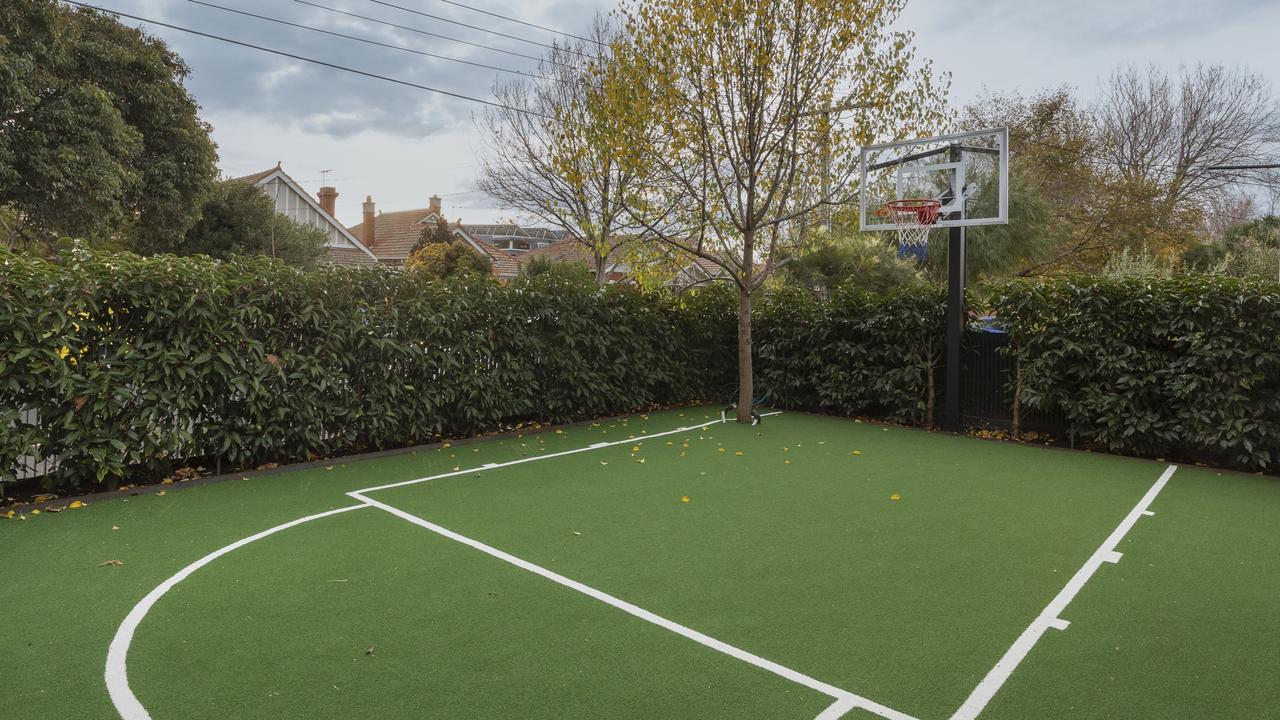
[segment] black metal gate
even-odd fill
[[[1007,430],[1012,430],[1014,386],[1016,359],[1004,351],[1010,344],[1009,335],[999,332],[967,331],[964,336],[962,351],[961,394],[963,414],[963,423],[966,427]],[[1033,411],[1024,406],[1020,410],[1020,431],[1042,432],[1065,437],[1069,429],[1065,416],[1059,411]]]

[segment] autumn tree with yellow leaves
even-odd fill
[[[624,28],[611,71],[600,78],[619,128],[623,130],[615,151],[646,184],[628,203],[628,210],[649,235],[679,250],[716,263],[730,275],[738,290],[738,421],[749,423],[753,393],[751,315],[754,297],[782,260],[792,254],[803,235],[798,229],[819,210],[852,202],[856,196],[855,153],[858,146],[878,140],[926,135],[943,124],[949,78],[932,74],[929,62],[916,62],[912,33],[890,30],[907,0],[631,0],[618,11]]]

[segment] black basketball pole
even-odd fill
[[[943,429],[950,432],[962,432],[963,412],[961,398],[961,350],[965,326],[965,227],[951,227],[949,231],[948,254],[948,292],[946,316],[947,338],[945,365],[944,412]]]

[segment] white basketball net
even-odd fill
[[[920,221],[918,214],[914,211],[895,211],[891,213],[898,232],[900,246],[919,248],[927,247],[929,234],[933,224],[925,224]]]
[[[940,203],[934,201],[923,200],[919,201],[900,201],[891,203],[885,208],[898,230],[900,247],[915,248],[926,248],[928,243],[929,233],[937,220]],[[910,203],[906,205],[898,203]]]

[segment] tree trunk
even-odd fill
[[[739,389],[736,420],[740,423],[750,423],[754,397],[753,380],[751,326],[752,302],[752,295],[749,291],[739,288],[738,326],[738,353]]]

